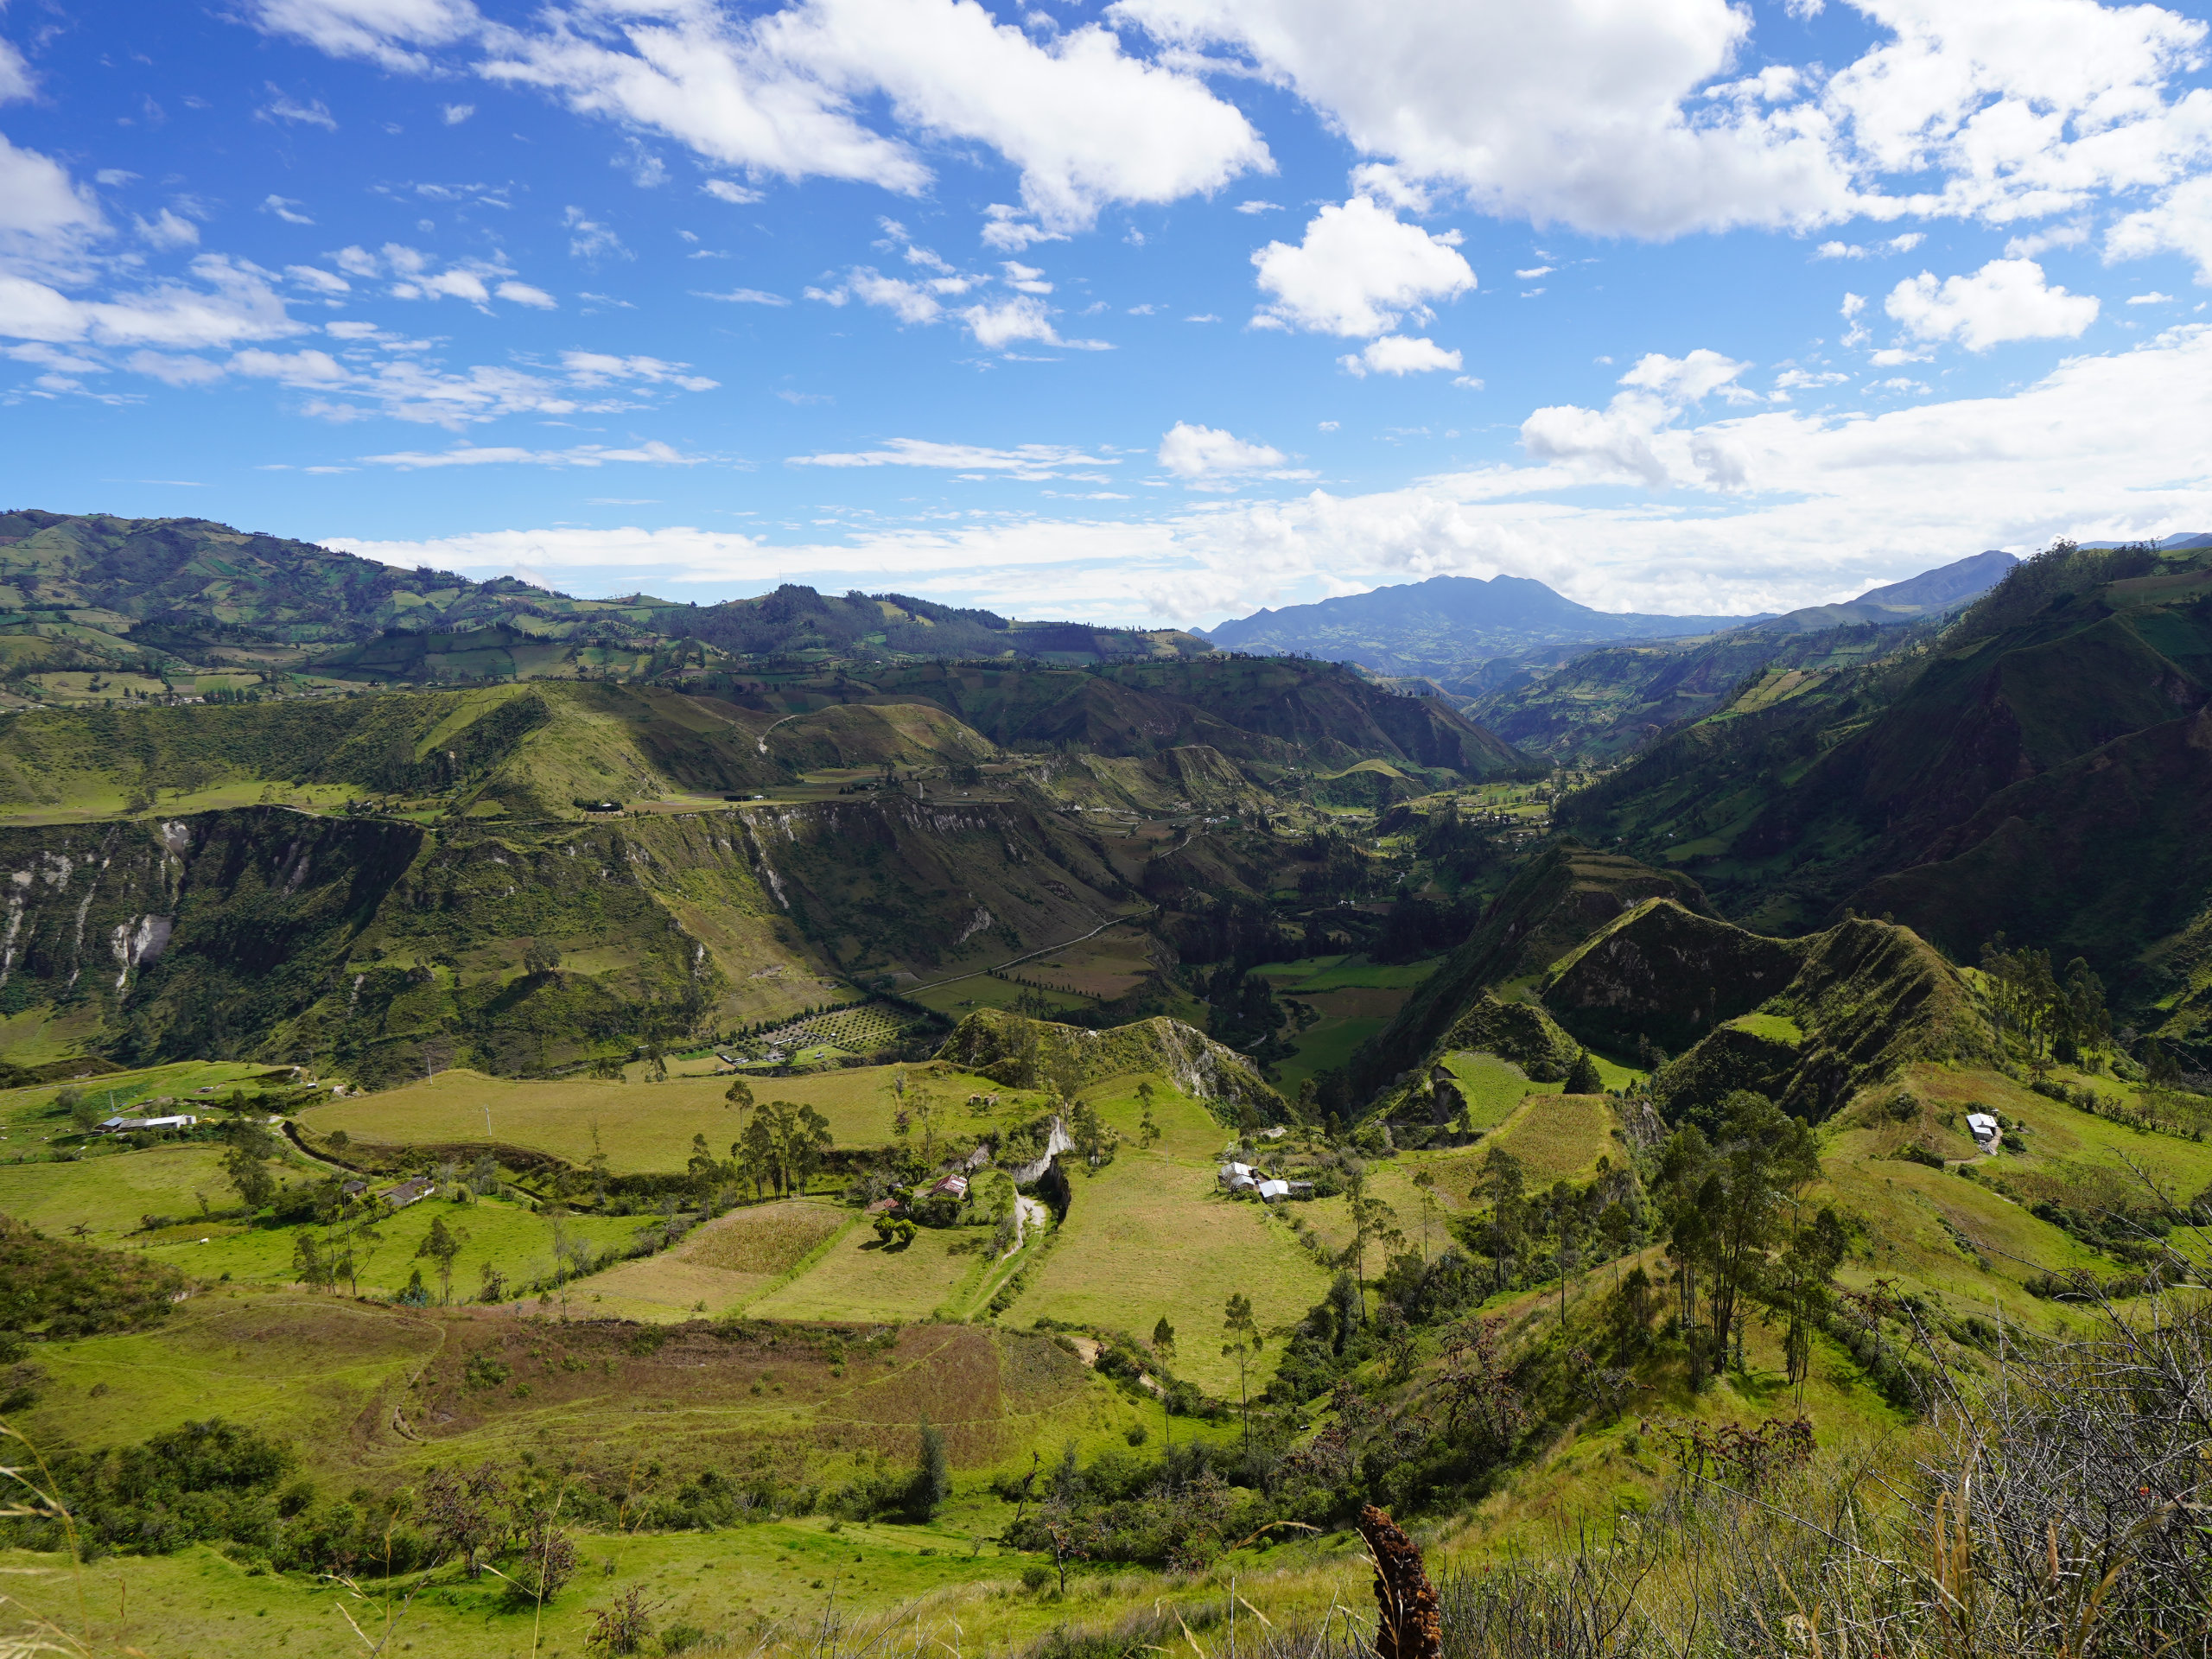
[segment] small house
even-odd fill
[[[1314,1183],[1311,1181],[1289,1180],[1283,1183],[1287,1189],[1287,1197],[1295,1200],[1312,1200],[1315,1195]]]
[[[927,1188],[927,1195],[931,1197],[946,1197],[957,1201],[964,1199],[968,1194],[969,1184],[966,1177],[957,1173],[944,1176]]]
[[[980,1144],[962,1161],[960,1167],[965,1173],[971,1175],[988,1165],[992,1156],[988,1145]]]
[[[395,1211],[404,1209],[431,1195],[435,1190],[435,1179],[429,1176],[418,1176],[409,1179],[385,1192],[381,1196],[390,1209]]]
[[[2001,1145],[2002,1131],[1995,1115],[1974,1111],[1967,1116],[1967,1125],[1980,1151],[1987,1154],[1994,1154]]]
[[[1220,1166],[1217,1179],[1222,1186],[1234,1190],[1240,1181],[1249,1182],[1254,1179],[1254,1172],[1250,1166],[1236,1161],[1228,1161]]]
[[[1262,1202],[1286,1201],[1290,1196],[1290,1183],[1280,1179],[1261,1179],[1256,1185],[1256,1194]]]
[[[194,1115],[169,1115],[156,1116],[111,1116],[97,1126],[99,1132],[119,1134],[142,1130],[156,1130],[185,1128],[195,1126],[199,1120]]]
[[[864,1213],[869,1216],[887,1215],[899,1207],[899,1200],[893,1197],[885,1197],[871,1203],[865,1207]]]

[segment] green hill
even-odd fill
[[[1963,959],[2003,929],[2013,943],[2088,959],[2137,1026],[2191,1044],[2203,1027],[2187,928],[2212,897],[2212,875],[2189,828],[2206,809],[2198,717],[2212,699],[2212,569],[2202,550],[2060,549],[2023,564],[1924,653],[1877,666],[1816,697],[1726,710],[1681,732],[1560,807],[1562,824],[1694,874],[1725,912],[1770,931],[1802,931],[1851,909],[1892,914]]]

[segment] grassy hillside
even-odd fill
[[[1561,822],[1694,873],[1725,912],[1771,931],[1804,931],[1851,908],[1895,914],[1962,958],[2003,929],[2013,943],[2088,958],[2139,1027],[2186,1042],[2200,1026],[2180,931],[2212,895],[2193,837],[2183,831],[2202,796],[2192,724],[2212,696],[2212,575],[2202,550],[2075,550],[2064,545],[2023,565],[1971,609],[1922,661],[1900,662],[1815,697],[1730,710],[1694,726],[1561,807]]]

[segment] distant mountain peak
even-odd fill
[[[1201,632],[1223,649],[1304,654],[1355,663],[1382,675],[1403,676],[1434,673],[1521,652],[1557,645],[1698,635],[1758,622],[1770,615],[1679,616],[1601,612],[1570,599],[1535,578],[1501,574],[1487,579],[1446,575],[1302,605],[1260,611]]]

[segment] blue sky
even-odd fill
[[[1532,8],[1514,0],[1149,0],[982,8],[969,0],[594,0],[543,10],[450,0],[264,0],[88,7],[0,0],[0,475],[9,505],[208,517],[412,563],[528,575],[568,591],[721,598],[789,580],[906,591],[1025,614],[1184,625],[1437,573],[1533,575],[1601,608],[1727,612],[1837,598],[1986,547],[2212,528],[2212,85],[2202,7],[1629,0]]]

